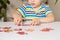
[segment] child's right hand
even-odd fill
[[[14,22],[14,23],[18,25],[22,25],[23,24],[22,17],[21,16],[17,14],[13,14]]]
[[[22,19],[17,17],[18,18],[14,18],[14,23],[18,25],[22,25],[23,24]]]
[[[33,20],[32,18],[32,23],[29,25],[34,26],[39,26],[40,24],[40,19],[36,18],[34,18]]]

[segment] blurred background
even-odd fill
[[[13,21],[12,15],[14,12],[15,10],[16,12],[16,8],[20,7],[23,3],[27,4],[27,0],[0,0],[0,22],[5,22],[3,21],[7,22],[6,21],[8,22]],[[58,0],[57,4],[56,1],[57,0],[43,0],[44,3],[49,4],[52,10],[54,15],[55,15],[55,21],[60,21],[60,17],[59,19],[60,15],[60,0]]]

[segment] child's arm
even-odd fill
[[[22,17],[15,11],[13,14],[14,23],[18,25],[20,25],[18,24],[22,25]]]
[[[40,18],[32,19],[32,21],[31,25],[33,26],[38,25],[42,22],[53,22],[55,19],[53,14],[52,13],[48,14],[45,18],[42,18],[38,19]]]
[[[41,23],[42,22],[53,22],[55,19],[53,14],[51,13],[47,15],[46,18],[43,18],[39,19]]]

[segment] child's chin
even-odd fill
[[[36,6],[31,6],[34,8],[36,8]]]

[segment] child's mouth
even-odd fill
[[[31,5],[35,5],[35,3],[31,3]]]

